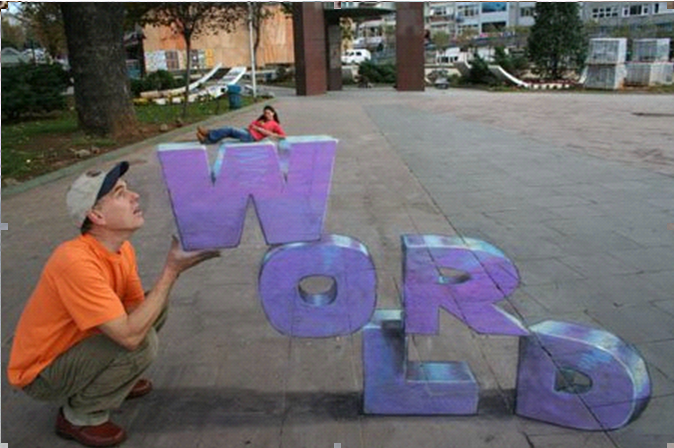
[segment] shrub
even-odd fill
[[[491,86],[498,85],[499,83],[498,79],[492,74],[488,67],[488,63],[482,58],[475,53],[474,58],[471,62],[471,68],[468,81],[472,84],[481,84]]]
[[[292,81],[294,76],[293,68],[284,66],[279,66],[276,70],[276,77],[275,82],[280,82],[278,83]]]
[[[22,115],[49,112],[56,110],[62,110],[66,108],[66,102],[63,91],[70,85],[69,75],[60,64],[46,65],[22,64],[15,67],[2,68],[2,90],[1,94],[2,104],[2,116],[11,119],[16,119]]]
[[[494,59],[495,64],[499,65],[506,71],[518,77],[522,75],[528,68],[528,59],[522,54],[511,54],[506,53],[503,47],[496,47]]]
[[[169,72],[165,70],[158,70],[140,79],[131,79],[131,91],[135,97],[139,97],[141,92],[159,90],[171,89],[184,86],[183,82],[177,79]]]
[[[359,66],[359,76],[367,82],[376,83],[383,83],[394,84],[396,81],[396,69],[394,64],[376,64],[370,61],[363,61]]]

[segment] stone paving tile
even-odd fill
[[[528,447],[525,435],[516,431],[516,417],[490,418],[481,425],[474,425],[471,420],[477,417],[447,417],[428,419],[421,417],[411,417],[399,418],[383,417],[367,418],[363,424],[363,447],[392,448],[405,448],[414,445],[432,448],[438,448],[447,447],[449,442],[454,446],[469,447],[492,446],[513,447]]]
[[[573,280],[579,280],[585,278],[583,274],[577,270],[564,264],[555,258],[547,258],[549,259],[531,260],[520,261],[517,266],[521,276],[521,283],[526,286],[545,284]]]
[[[543,306],[550,313],[555,316],[561,314],[573,312],[581,312],[586,309],[594,303],[609,300],[603,295],[604,291],[600,288],[597,288],[593,280],[584,279],[582,280],[576,280],[527,286],[528,285],[520,286],[520,290],[525,294],[531,297]]]
[[[672,293],[674,292],[674,273],[670,265],[670,270],[655,272],[646,272],[638,274],[641,279],[648,284],[649,288],[658,292],[665,296],[672,297]]]
[[[673,316],[674,316],[674,297],[673,299],[667,300],[656,301],[652,302],[653,306],[654,306],[660,310],[665,312]]]
[[[643,357],[648,360],[649,363],[657,368],[669,379],[674,381],[674,361],[671,356],[667,356],[668,354],[673,353],[674,347],[674,339],[670,339],[668,340],[644,343],[639,344],[638,348]]]
[[[528,437],[528,441],[532,447],[558,448],[565,448],[572,446],[583,448],[613,448],[617,446],[608,434],[602,433],[585,433],[581,436],[573,434],[563,435],[534,435]]]
[[[635,344],[646,342],[674,339],[674,329],[668,324],[672,321],[669,316],[662,313],[654,307],[647,304],[635,306],[623,306],[617,307],[605,302],[599,302],[587,310],[588,315],[600,322],[601,327],[617,335],[630,343]]]
[[[644,248],[629,250],[611,250],[608,254],[644,272],[656,272],[666,270],[670,270],[674,264],[674,251],[667,248],[657,247]]]
[[[674,379],[669,378],[656,366],[650,362],[650,358],[646,358],[638,346],[633,346],[646,361],[652,388],[652,397],[665,397],[674,395]]]
[[[597,277],[607,275],[632,274],[640,272],[638,268],[631,266],[608,254],[601,253],[584,256],[574,256],[560,257],[559,261],[580,273],[587,278]]]
[[[668,420],[671,413],[671,409],[674,408],[674,395],[670,395],[663,397],[656,397],[651,399],[648,405],[648,412],[643,414],[636,420],[625,427],[610,433],[610,437],[621,447],[640,447],[651,448],[666,447],[668,443],[674,443],[674,429],[670,426],[662,426],[662,420]]]

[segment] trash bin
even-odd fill
[[[227,91],[229,103],[229,108],[232,110],[238,109],[242,107],[241,87],[237,85],[233,84],[228,86],[228,90]]]

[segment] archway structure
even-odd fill
[[[394,10],[377,7],[366,7],[331,9],[325,9],[326,2],[298,2],[293,4],[293,21],[297,95],[305,96],[325,94],[329,90],[342,90],[341,40],[340,17],[358,18],[378,16]],[[424,91],[424,44],[423,2],[396,2],[396,53],[397,91]]]

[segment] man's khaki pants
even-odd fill
[[[58,357],[39,374],[37,378],[23,389],[30,397],[40,400],[62,401],[65,418],[75,425],[97,425],[108,421],[111,410],[119,407],[142,374],[158,356],[158,341],[157,332],[165,322],[168,309],[164,309],[145,339],[136,350],[130,351],[117,344],[110,338],[101,334],[90,337],[80,342]]]

